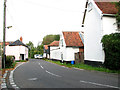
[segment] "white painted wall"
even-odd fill
[[[15,60],[20,60],[20,54],[24,54],[24,59],[28,58],[28,48],[23,46],[6,46],[6,54],[7,56],[11,55],[15,56]]]
[[[75,59],[75,53],[78,53],[79,52],[79,48],[70,47],[66,47],[66,60],[64,61],[74,61]]]
[[[94,0],[90,0],[92,3],[92,7],[89,7],[88,8],[87,12],[85,21],[85,25],[84,30],[85,28],[84,37],[84,60],[95,61],[102,62],[103,64],[105,57],[105,56],[102,45],[101,41],[102,37],[106,34],[108,34],[116,32],[117,26],[118,25],[114,24],[116,21],[117,20],[113,17],[103,16],[100,10],[97,6],[93,1]],[[90,12],[89,10],[88,12],[89,8],[93,8],[92,9]]]
[[[59,46],[50,46],[50,59],[53,59],[60,60],[61,56],[61,55],[60,51]]]
[[[79,52],[79,48],[70,47],[66,47],[66,44],[64,38],[63,33],[61,33],[60,38],[60,44],[59,45],[61,54],[63,54],[63,59],[65,61],[71,61],[75,60],[75,58],[74,54],[78,52]],[[62,59],[62,58],[60,59],[61,61]],[[63,42],[63,47],[62,45]]]
[[[99,10],[94,7],[94,4],[92,4],[92,10],[90,11],[87,10],[85,22],[85,26],[84,30],[85,28],[84,35],[84,60],[95,61],[105,62],[104,61],[104,53],[102,49],[102,45],[101,41],[103,29],[102,28],[102,19],[100,13],[97,11]]]
[[[103,22],[103,35],[108,34],[114,33],[118,31],[116,31],[117,29],[117,24],[115,24],[116,22],[116,18],[114,17],[103,16],[102,20]]]

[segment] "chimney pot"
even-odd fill
[[[21,36],[20,39],[21,43],[23,39]]]

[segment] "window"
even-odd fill
[[[88,4],[88,11],[89,13],[92,9],[92,5],[93,6],[91,2],[89,3]]]

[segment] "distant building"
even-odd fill
[[[6,56],[12,56],[10,55],[15,56],[15,60],[24,60],[28,58],[28,46],[23,43],[22,41],[22,37],[21,36],[20,40],[16,40],[16,41],[6,46]]]
[[[60,37],[60,41],[59,45],[60,49],[61,60],[65,61],[69,61],[67,62],[71,61],[75,61],[76,63],[84,61],[84,36],[83,38],[84,34],[83,32],[62,32],[61,36]]]
[[[75,63],[79,63],[84,61],[84,32],[62,32],[60,36],[60,41],[54,41],[50,44],[48,45],[50,48],[50,59],[54,60],[58,60],[64,62],[68,62],[75,61]]]
[[[53,41],[52,43],[47,46],[50,48],[50,59],[55,60],[60,60],[61,54],[60,54],[59,41]]]

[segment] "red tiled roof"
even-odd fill
[[[59,46],[59,41],[54,41],[50,44],[48,45],[50,46]]]
[[[110,2],[95,2],[99,9],[105,14],[116,14],[118,11],[114,3]]]
[[[44,47],[47,51],[48,48],[48,45],[44,45]]]
[[[80,37],[79,32],[63,32],[63,35],[65,40],[66,46],[71,47],[82,47],[83,45],[82,41]]]
[[[14,42],[5,42],[5,46],[6,46],[10,44]],[[0,45],[3,45],[3,42],[0,42]]]

